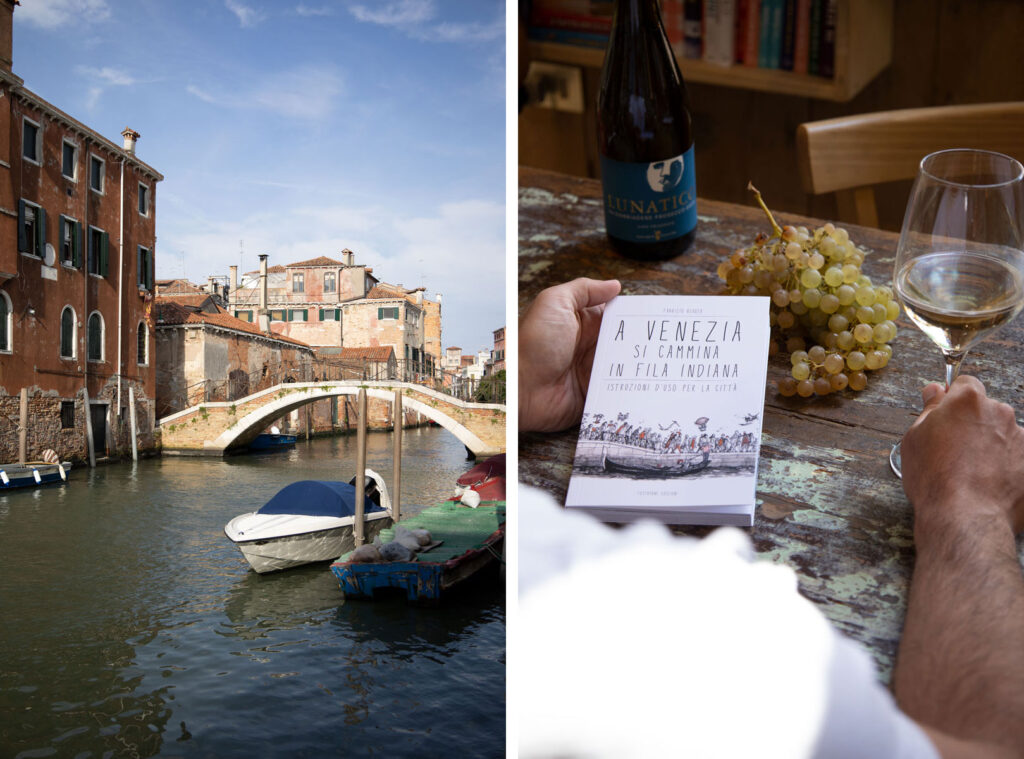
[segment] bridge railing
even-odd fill
[[[239,370],[231,371],[227,378],[202,380],[158,398],[157,417],[162,417],[204,403],[234,401],[280,384],[293,383],[350,380],[412,382],[467,402],[505,403],[506,395],[505,371],[482,377],[466,376],[437,367],[428,362],[408,360],[394,361],[357,361],[321,358],[314,361],[282,365],[272,369],[268,367],[249,373]]]

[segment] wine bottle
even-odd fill
[[[697,220],[693,141],[687,92],[663,25],[656,0],[616,0],[613,24],[604,63],[598,101],[598,135],[606,229],[613,248],[622,255],[640,260],[662,260],[679,256],[689,248],[696,235]]]

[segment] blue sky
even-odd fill
[[[13,70],[37,94],[118,144],[126,125],[141,133],[136,154],[166,177],[156,190],[158,279],[185,276],[198,283],[241,262],[242,272],[257,269],[259,253],[268,253],[271,266],[351,250],[383,280],[443,294],[443,343],[471,352],[493,344],[492,331],[505,323],[505,0],[24,0],[15,10]]]

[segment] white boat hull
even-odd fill
[[[232,527],[237,521],[254,515],[242,515],[231,522],[225,529],[227,536],[235,543],[254,571],[264,573],[282,570],[310,563],[333,560],[355,548],[352,517],[337,519],[318,518],[334,523],[332,526],[289,535],[250,540],[238,540]],[[366,514],[364,525],[364,539],[369,543],[384,528],[392,525],[391,515],[385,511]]]

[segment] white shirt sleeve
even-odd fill
[[[583,514],[567,513],[540,490],[519,487],[519,624],[514,640],[519,649],[516,700],[519,723],[518,745],[522,757],[563,756],[613,757],[670,756],[703,757],[916,757],[937,759],[938,754],[921,729],[898,710],[889,692],[878,683],[870,657],[859,646],[837,633],[811,602],[798,595],[795,574],[787,567],[756,561],[749,537],[735,528],[720,528],[703,540],[675,536],[653,521],[615,530]]]

